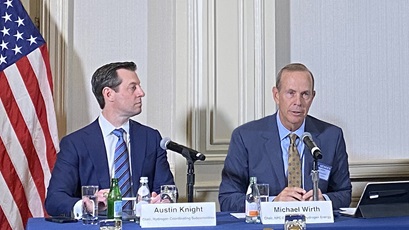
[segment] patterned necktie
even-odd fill
[[[301,187],[301,164],[300,157],[299,153],[295,144],[296,140],[299,137],[295,134],[293,133],[291,134],[290,135],[290,144],[288,152],[289,153],[288,164],[288,187]]]
[[[115,148],[114,158],[115,176],[118,180],[118,185],[121,191],[122,197],[127,197],[131,196],[131,192],[130,173],[129,159],[126,142],[124,141],[123,134],[125,132],[121,127],[120,129],[116,129],[111,132],[118,137],[118,141]],[[122,204],[124,208],[130,205],[130,201]]]

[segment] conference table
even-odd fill
[[[321,229],[338,230],[344,229],[353,230],[363,230],[367,229],[374,230],[380,230],[409,229],[409,216],[399,217],[395,217],[373,218],[369,219],[361,218],[356,218],[343,216],[337,213],[334,213],[334,223],[311,224],[307,224],[307,230]],[[244,229],[257,229],[261,230],[266,229],[280,230],[285,229],[283,225],[248,224],[242,219],[238,219],[227,212],[216,213],[217,226],[197,227],[149,228],[153,230],[158,229],[179,229],[184,230],[189,229],[200,230],[235,229],[233,230]],[[26,230],[73,230],[71,229],[80,230],[99,230],[99,225],[83,225],[81,221],[73,223],[64,223],[62,224],[45,221],[45,218],[30,218],[26,227]],[[125,222],[124,220],[122,228],[124,230],[142,229],[139,225],[133,222]]]

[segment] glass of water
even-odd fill
[[[286,214],[285,217],[284,230],[306,230],[306,220],[305,215],[301,214]]]
[[[175,185],[162,185],[161,188],[160,197],[161,195],[161,202],[166,203],[176,203],[177,201],[177,189]]]
[[[263,202],[268,202],[269,200],[269,184],[257,184],[258,190],[259,188],[260,197],[260,201]]]
[[[127,208],[123,208],[122,211],[122,220],[125,221],[135,221],[136,217],[136,202],[137,198],[135,197],[122,197],[122,204]],[[128,202],[131,204],[126,204],[126,202]]]
[[[104,220],[100,220],[99,224],[100,228],[98,229],[103,230],[122,230],[122,221],[119,219],[106,219]]]
[[[83,209],[82,220],[83,224],[88,224],[97,225],[98,223],[98,200],[97,198],[98,186],[94,185],[88,185],[86,186],[82,186],[82,199]]]

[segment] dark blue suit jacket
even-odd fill
[[[233,131],[228,152],[222,173],[222,179],[219,191],[219,199],[221,211],[230,211],[245,212],[245,195],[249,181],[250,176],[257,176],[257,183],[269,183],[270,196],[277,196],[287,185],[287,180],[284,169],[281,145],[276,119],[277,119],[277,112],[273,115],[258,120],[247,123],[237,128]],[[351,182],[349,176],[348,158],[342,130],[338,127],[322,121],[307,115],[305,123],[305,132],[310,132],[314,141],[321,150],[323,157],[319,162],[332,167],[330,173],[328,181],[319,179],[319,187],[323,194],[328,195],[332,202],[334,210],[343,207],[349,207],[351,200]],[[305,146],[304,151],[304,189],[307,191],[311,190],[313,186],[310,174],[312,169],[313,157],[309,149]]]
[[[63,138],[60,143],[60,151],[57,155],[57,160],[53,170],[48,189],[45,204],[46,209],[49,215],[66,215],[70,216],[73,207],[76,202],[81,199],[81,185],[98,185],[100,189],[106,189],[110,187],[110,179],[109,170],[105,146],[101,130],[97,119],[89,125]],[[140,176],[144,176],[148,177],[150,190],[160,194],[160,185],[167,184],[174,184],[174,180],[168,164],[166,151],[160,148],[161,135],[158,131],[130,119],[130,135],[132,175],[134,190],[138,189]]]

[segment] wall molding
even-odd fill
[[[381,180],[391,178],[404,178],[409,179],[409,159],[400,159],[402,160],[396,159],[398,160],[368,161],[370,162],[354,162],[350,163],[350,176],[352,181],[371,180],[369,181],[376,180]]]
[[[193,147],[206,154],[208,162],[216,163],[224,160],[228,149],[231,131],[238,125],[265,116],[266,93],[267,85],[270,81],[266,80],[266,32],[265,14],[266,6],[264,0],[249,2],[242,0],[227,8],[222,2],[211,0],[202,2],[196,0],[188,2],[188,63],[188,74],[193,77],[187,79],[189,92],[188,105],[190,109],[188,125],[188,138]],[[228,11],[233,12],[228,20],[231,25],[227,26],[221,12]],[[226,51],[230,49],[234,49],[236,53],[233,58],[226,61]],[[235,92],[234,96],[230,95],[231,89]]]
[[[266,104],[265,97],[266,94],[265,89],[266,82],[265,67],[266,63],[265,50],[265,29],[266,31],[264,20],[265,16],[264,15],[264,0],[255,0],[254,3],[254,66],[254,81],[255,86],[254,99],[254,118],[260,118],[266,116],[266,113],[264,105]]]
[[[41,0],[41,5],[40,12],[41,16],[40,25],[40,31],[45,39],[48,47],[51,69],[52,67],[54,91],[53,94],[59,137],[60,138],[66,134],[66,118],[65,97],[64,93],[66,89],[65,81],[67,64],[67,54],[66,43],[68,34],[69,22],[69,1],[59,0]]]

